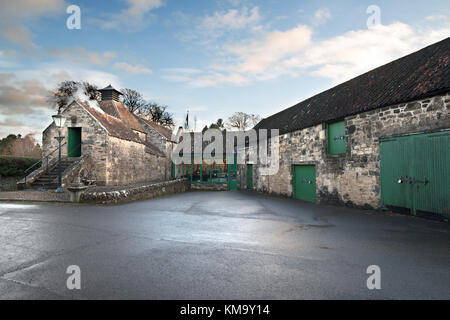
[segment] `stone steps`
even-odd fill
[[[36,189],[40,188],[45,189],[56,189],[58,186],[57,182],[58,174],[58,164],[54,167],[41,175],[31,183],[31,188]],[[63,172],[68,168],[75,162],[79,159],[63,159],[61,162],[61,171]]]

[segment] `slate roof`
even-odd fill
[[[172,139],[172,131],[169,129],[161,125],[154,122],[155,121],[148,120],[144,118],[140,117],[140,119],[155,130],[168,140],[171,141]]]
[[[121,139],[138,143],[143,144],[148,148],[145,150],[152,154],[160,156],[165,158],[165,154],[160,151],[156,146],[147,141],[143,141],[133,130],[132,125],[135,123],[132,121],[129,122],[129,117],[131,117],[137,122],[137,121],[131,114],[128,110],[122,110],[118,109],[122,117],[122,119],[112,116],[106,112],[103,113],[95,109],[90,107],[84,103],[79,102],[77,103],[90,113],[107,131],[109,135]],[[140,126],[138,131],[144,132]],[[101,106],[106,101],[102,101],[99,106]],[[127,111],[129,115],[125,115]]]
[[[256,125],[254,129],[279,129],[281,134],[298,130],[319,124],[341,119],[345,117],[375,109],[406,102],[422,99],[450,91],[450,37],[437,43],[368,72],[312,97],[291,107],[264,119]]]
[[[108,85],[108,86],[102,89],[97,90],[100,92],[105,91],[110,91],[112,90],[116,92],[120,95],[124,95],[122,93],[114,88],[113,88],[111,84]]]
[[[99,104],[101,109],[107,114],[119,119],[126,123],[129,127],[133,129],[141,132],[145,132],[143,128],[140,125],[138,121],[128,110],[124,105],[119,102],[112,100],[106,101],[100,101]]]

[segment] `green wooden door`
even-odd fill
[[[381,200],[384,205],[406,208],[410,209],[412,214],[416,214],[418,211],[436,214],[450,218],[450,131],[442,132],[381,139],[380,144],[380,166]]]
[[[176,164],[172,162],[172,179],[177,179],[177,169]]]
[[[295,165],[293,170],[294,172],[293,186],[294,192],[294,198],[316,203],[316,171],[314,165]]]
[[[328,154],[341,154],[346,153],[346,149],[345,126],[345,121],[341,121],[337,122],[328,124]]]
[[[247,167],[247,189],[251,190],[252,188],[253,190],[253,166],[252,164],[248,164]]]
[[[68,128],[68,157],[80,157],[81,155],[81,128]]]
[[[415,152],[413,167],[413,175],[414,179],[413,188],[413,193],[414,207],[415,211],[420,211],[440,214],[450,219],[450,132],[439,132],[437,133],[414,136]]]
[[[382,202],[386,205],[412,209],[412,205],[413,201],[412,196],[412,185],[407,182],[413,173],[409,162],[412,161],[414,144],[412,142],[408,137],[399,137],[397,138],[383,140],[380,146],[380,174],[381,194]]]
[[[228,168],[228,178],[229,190],[233,191],[238,189],[237,182],[237,154],[235,154],[234,157],[234,163],[230,163],[233,161],[229,161]]]

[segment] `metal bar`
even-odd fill
[[[450,133],[445,133],[447,134],[440,134],[436,135],[428,136],[428,138],[440,137],[445,136],[450,136]]]

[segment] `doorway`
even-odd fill
[[[68,128],[68,157],[80,157],[81,155],[81,128]]]

